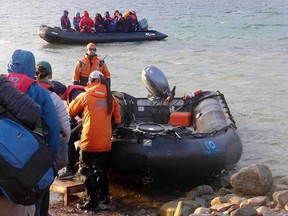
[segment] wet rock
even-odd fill
[[[224,212],[228,210],[233,204],[229,203],[224,203],[222,204],[216,204],[210,207],[210,209],[213,213],[213,211],[220,212]]]
[[[258,213],[253,207],[249,206],[245,206],[245,207],[240,208],[232,212],[231,212],[230,216],[257,216],[258,214]]]
[[[268,198],[269,197],[263,196],[256,196],[258,197],[253,197],[246,200],[240,203],[240,207],[249,206],[255,207],[259,207],[263,205],[264,205],[270,201]]]
[[[222,213],[224,213],[228,215],[231,215],[229,214],[239,208],[239,205],[232,205],[229,209]]]
[[[272,174],[269,168],[265,165],[260,164],[256,164],[242,169],[231,177],[231,184],[233,188],[236,192],[239,192],[246,195],[265,195],[269,190],[272,184]]]
[[[282,177],[276,177],[273,179],[273,183],[277,184],[281,184],[288,185],[288,177],[286,176]]]
[[[286,191],[280,191],[273,193],[273,201],[278,203],[279,204],[283,207],[288,203],[288,190],[284,190]]]
[[[228,194],[231,194],[233,192],[231,190],[224,188],[220,188],[218,192],[217,191],[217,196],[224,196]]]
[[[241,197],[235,195],[233,196],[229,199],[231,201],[229,202],[238,206],[240,205],[240,203],[245,201],[246,199],[247,201],[247,198]]]
[[[178,204],[181,200],[181,206],[179,208],[184,205],[185,207],[186,205],[185,209],[188,206],[192,209],[191,213],[195,211],[196,208],[200,207],[200,206],[197,202],[183,198],[181,198],[176,200],[168,202],[162,205],[159,211],[159,216],[174,216],[175,211],[178,206]]]
[[[217,196],[219,197],[215,197],[211,202],[211,206],[213,206],[217,204],[220,204],[229,202],[230,199],[227,197],[223,197]]]
[[[195,200],[195,202],[199,204],[200,206],[205,207],[206,205],[206,204],[205,200],[199,197],[196,197]]]
[[[213,188],[211,186],[207,185],[203,185],[199,186],[193,189],[187,193],[186,198],[192,200],[196,198],[194,197],[213,194],[214,192]]]
[[[178,204],[174,214],[174,216],[188,216],[194,212],[194,209],[190,208],[192,207],[188,205],[184,205],[186,204],[182,202],[184,201],[180,201]]]
[[[209,207],[210,206],[211,200],[213,200],[215,196],[214,194],[210,195],[203,195],[202,194],[201,199],[204,199],[206,203],[206,205],[204,206]]]
[[[267,207],[266,206],[262,206],[256,209],[258,213],[258,215],[261,214],[259,215],[266,216],[277,216],[277,213],[276,213],[272,211]]]
[[[211,213],[209,208],[201,207],[197,208],[194,212],[194,214],[210,214]]]
[[[288,185],[284,184],[276,183],[278,184],[274,183],[273,183],[271,187],[269,192],[272,194],[275,192],[279,191],[288,190]]]
[[[190,214],[190,216],[216,216],[213,214]]]

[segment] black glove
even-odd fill
[[[79,85],[79,81],[73,81],[73,85]]]

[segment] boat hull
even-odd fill
[[[129,175],[137,173],[144,176],[149,175],[159,179],[166,178],[200,178],[211,177],[220,173],[224,170],[232,168],[238,161],[242,154],[242,143],[240,138],[234,128],[230,127],[223,131],[211,136],[198,138],[196,137],[188,137],[166,136],[149,139],[149,138],[133,136],[128,137],[122,136],[114,137],[112,143],[111,162],[111,166],[114,171],[125,175]]]
[[[131,32],[127,33],[123,32],[111,33],[84,33],[73,31],[66,31],[62,30],[58,27],[50,27],[45,25],[41,25],[38,32],[39,36],[46,41],[50,43],[76,44],[86,44],[91,42],[96,43],[103,43],[122,42],[145,41],[162,40],[169,36],[160,32],[151,30],[147,31]]]

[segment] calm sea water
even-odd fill
[[[37,61],[46,60],[52,64],[55,79],[70,85],[74,67],[77,61],[84,55],[85,45],[59,45],[49,44],[38,37],[38,29],[41,24],[59,26],[62,13],[66,8],[70,13],[68,17],[72,18],[75,12],[87,10],[93,17],[96,12],[104,13],[107,9],[111,14],[117,9],[123,12],[131,9],[136,10],[139,18],[147,18],[150,28],[170,35],[165,41],[104,44],[98,44],[98,54],[103,57],[107,54],[106,62],[112,74],[112,82],[113,90],[125,91],[135,96],[146,96],[147,92],[140,78],[142,69],[149,65],[155,65],[165,73],[169,81],[171,87],[177,86],[176,96],[181,96],[188,92],[199,89],[208,90],[218,90],[224,93],[238,126],[238,131],[243,141],[244,148],[242,157],[238,164],[239,168],[256,163],[264,163],[270,167],[274,175],[286,175],[287,171],[288,153],[287,143],[288,137],[287,111],[288,104],[287,89],[288,77],[287,73],[288,65],[288,2],[284,0],[217,0],[156,0],[142,1],[138,0],[98,1],[87,0],[55,1],[44,1],[28,0],[8,1],[1,0],[0,45],[0,71],[6,74],[6,66],[9,59],[15,49],[27,49],[34,53]]]

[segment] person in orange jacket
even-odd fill
[[[81,85],[85,86],[87,85],[89,76],[91,72],[96,70],[101,72],[107,80],[110,87],[110,81],[111,83],[110,76],[110,72],[104,60],[100,59],[96,53],[97,49],[96,50],[96,45],[93,43],[89,43],[86,48],[86,52],[85,57],[79,60],[76,65],[74,70],[73,77],[73,85]]]
[[[79,21],[79,26],[80,32],[84,33],[84,32],[88,33],[92,31],[90,30],[94,27],[94,23],[93,20],[89,17],[89,13],[86,11],[85,10],[82,18],[80,22]]]
[[[77,96],[68,107],[68,113],[70,117],[74,117],[80,112],[82,112],[82,121],[83,127],[80,142],[80,159],[81,165],[80,172],[84,177],[84,185],[89,199],[84,203],[78,204],[78,208],[82,210],[88,210],[95,211],[99,210],[99,203],[109,203],[109,188],[107,176],[107,154],[111,151],[112,119],[115,121],[115,124],[120,124],[121,120],[120,113],[120,108],[117,99],[112,96],[110,88],[103,74],[98,71],[93,71],[90,75],[89,80],[89,84],[85,89],[85,91]]]

